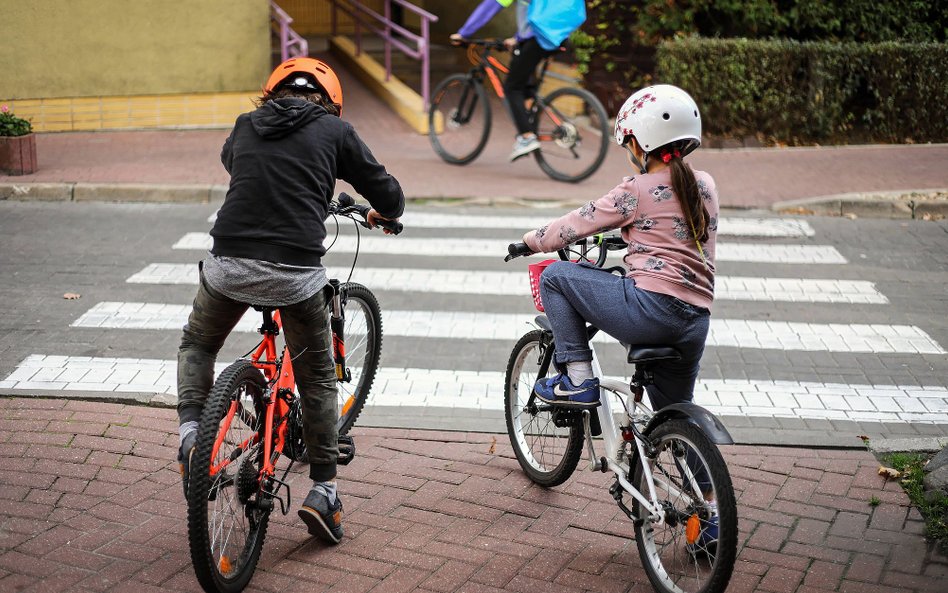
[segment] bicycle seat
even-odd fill
[[[679,360],[681,357],[680,353],[673,347],[661,346],[627,346],[628,352],[628,362],[632,364],[647,363],[665,360]]]

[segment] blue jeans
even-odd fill
[[[708,310],[685,302],[675,297],[638,288],[633,279],[616,276],[594,266],[560,261],[552,264],[543,271],[540,286],[542,302],[553,329],[555,348],[554,360],[559,366],[569,362],[591,361],[592,353],[587,339],[586,324],[591,324],[621,342],[632,345],[671,346],[678,350],[682,357],[679,361],[659,363],[653,367],[654,383],[646,388],[654,411],[671,404],[691,401],[709,328],[710,314]]]

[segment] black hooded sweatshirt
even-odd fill
[[[211,233],[213,240],[212,254],[305,266],[318,266],[325,251],[323,244],[326,234],[325,220],[337,177],[348,182],[385,218],[397,218],[403,214],[404,197],[399,184],[376,160],[348,122],[330,114],[322,107],[302,99],[284,98],[267,102],[252,112],[238,116],[233,130],[223,146],[221,157],[224,166],[231,176],[230,186]]]

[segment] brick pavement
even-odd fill
[[[503,435],[356,428],[359,456],[339,473],[346,504],[346,538],[341,546],[329,549],[308,539],[294,511],[286,517],[274,514],[258,571],[248,591],[403,591],[472,593],[590,591],[607,593],[650,590],[638,558],[629,523],[606,495],[607,475],[579,472],[564,486],[550,491],[532,485],[522,474]],[[2,468],[0,487],[0,591],[199,591],[189,561],[180,485],[173,460],[177,440],[173,410],[55,399],[1,398],[0,405]],[[948,558],[925,543],[922,523],[898,485],[876,476],[877,463],[868,452],[735,446],[724,450],[739,495],[740,553],[729,592],[872,593],[942,592],[948,569]],[[296,480],[295,505],[305,488],[304,478]],[[882,501],[876,508],[868,504],[873,495]]]
[[[577,185],[555,182],[546,177],[532,159],[523,159],[511,165],[507,161],[514,130],[496,103],[493,132],[483,155],[467,166],[447,165],[436,156],[426,137],[416,133],[347,71],[339,69],[346,95],[345,114],[378,158],[400,180],[409,198],[457,197],[487,200],[510,197],[578,202],[600,196],[631,171],[624,152],[613,145],[600,171]],[[948,188],[948,144],[936,145],[872,145],[866,146],[758,149],[701,149],[690,158],[695,167],[712,172],[718,183],[723,207],[769,207],[774,202],[847,193]],[[61,182],[173,184],[227,184],[228,177],[218,159],[227,130],[156,130],[38,134],[37,143],[39,170],[33,175],[13,177],[0,175],[0,183]]]

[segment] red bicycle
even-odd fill
[[[263,321],[259,330],[263,337],[250,356],[234,361],[216,379],[202,414],[191,467],[188,500],[188,527],[192,563],[200,585],[209,593],[241,591],[251,579],[260,555],[271,513],[277,501],[284,516],[291,505],[290,485],[285,480],[294,462],[307,460],[303,434],[301,398],[297,395],[291,357],[286,347],[276,346],[281,327],[280,312],[271,308],[253,307],[262,312]],[[330,279],[334,294],[329,307],[333,352],[339,395],[339,465],[347,465],[355,455],[354,441],[346,435],[363,409],[378,367],[382,340],[381,312],[376,297],[363,285]],[[348,218],[365,227],[368,207],[359,205],[344,192],[329,208],[330,215]],[[402,223],[386,221],[380,225],[397,235],[402,230]],[[290,460],[278,478],[278,465],[281,455]]]

